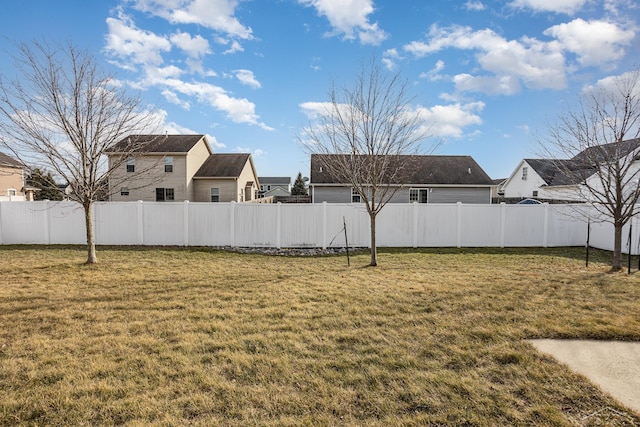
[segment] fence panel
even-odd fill
[[[48,216],[49,242],[52,244],[84,244],[87,242],[84,210],[79,204],[72,202],[49,202],[50,208],[46,210]]]
[[[139,215],[142,205],[138,203],[122,202],[95,203],[94,227],[96,243],[103,245],[131,245],[142,244],[143,240],[139,222]]]
[[[144,203],[142,216],[143,222],[143,227],[144,245],[185,245],[185,238],[184,230],[185,214],[184,203],[178,202],[151,202],[149,203]]]
[[[277,231],[279,227],[277,217],[278,205],[274,204],[235,204],[235,211],[234,227],[235,233],[235,245],[242,247],[274,247],[278,246]]]
[[[188,203],[188,241],[190,245],[199,246],[228,246],[233,245],[234,229],[230,226],[233,222],[234,204],[230,203]]]
[[[387,204],[379,214],[376,223],[376,237],[377,245],[383,247],[400,247],[413,246],[415,234],[415,224],[416,206],[411,204],[411,208],[407,208],[406,204]]]
[[[280,227],[281,237],[280,246],[285,247],[322,247],[324,243],[323,231],[324,227],[323,210],[323,204],[282,204],[280,207]]]
[[[335,247],[341,247],[345,245],[344,230],[344,226],[346,223],[348,241],[350,246],[359,247],[369,247],[370,243],[370,227],[369,216],[363,204],[358,203],[354,204],[326,204],[327,224],[327,234],[329,241],[326,246]]]
[[[2,244],[49,244],[48,215],[49,203],[45,201],[37,202],[0,202],[0,212]]]
[[[548,243],[545,237],[545,212],[548,208],[548,205],[503,205],[504,213],[504,235],[503,246],[510,247],[544,246]]]
[[[417,208],[418,216],[416,223],[417,227],[416,233],[417,233],[416,245],[419,247],[453,247],[457,246],[457,226],[458,206],[454,204],[435,204],[431,205],[423,204],[418,204]]]
[[[500,205],[459,205],[460,209],[459,234],[459,242],[458,246],[469,247],[497,247],[501,246],[501,222]]]

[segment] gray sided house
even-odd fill
[[[258,198],[267,197],[272,195],[277,196],[291,196],[291,177],[259,177],[260,184],[260,188]]]
[[[394,156],[398,161],[407,165],[406,169],[389,184],[398,188],[389,203],[454,203],[491,204],[491,188],[495,185],[493,181],[471,156],[423,155],[413,155],[409,156]],[[337,155],[311,154],[310,192],[313,203],[360,203],[360,197],[348,183],[339,182],[327,168],[327,161],[318,156],[335,156]]]

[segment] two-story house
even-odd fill
[[[22,163],[3,153],[0,153],[0,196],[10,198],[10,197],[23,196],[25,195],[23,191],[25,187],[25,168]]]
[[[291,196],[291,177],[259,177],[260,183],[259,197],[280,196]]]
[[[135,135],[122,140],[108,150],[109,167],[114,168],[109,179],[110,201],[174,201],[239,202],[253,200],[256,196],[259,183],[250,154],[235,153],[223,154],[213,154],[205,135]]]
[[[640,139],[634,139],[616,143],[606,144],[587,148],[570,159],[522,159],[502,187],[504,200],[515,201],[527,198],[532,198],[547,201],[580,202],[587,201],[588,192],[584,191],[585,184],[591,187],[599,185],[596,164],[604,162],[622,162],[632,165],[635,169],[640,168]]]

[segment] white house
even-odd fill
[[[522,159],[502,187],[503,197],[507,200],[531,198],[549,201],[559,201],[578,202],[591,201],[586,187],[594,189],[603,188],[600,179],[605,173],[598,173],[598,166],[604,166],[606,162],[617,158],[618,165],[628,165],[630,169],[626,176],[633,185],[640,177],[638,173],[640,166],[640,138],[626,141],[590,147],[579,153],[570,159]]]

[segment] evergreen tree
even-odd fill
[[[34,200],[47,200],[58,201],[63,200],[62,194],[50,172],[46,173],[37,168],[27,177],[26,182],[28,186],[40,189],[35,193]]]
[[[291,194],[295,196],[304,196],[308,195],[308,191],[303,178],[301,172],[299,172],[293,185],[292,189]]]

